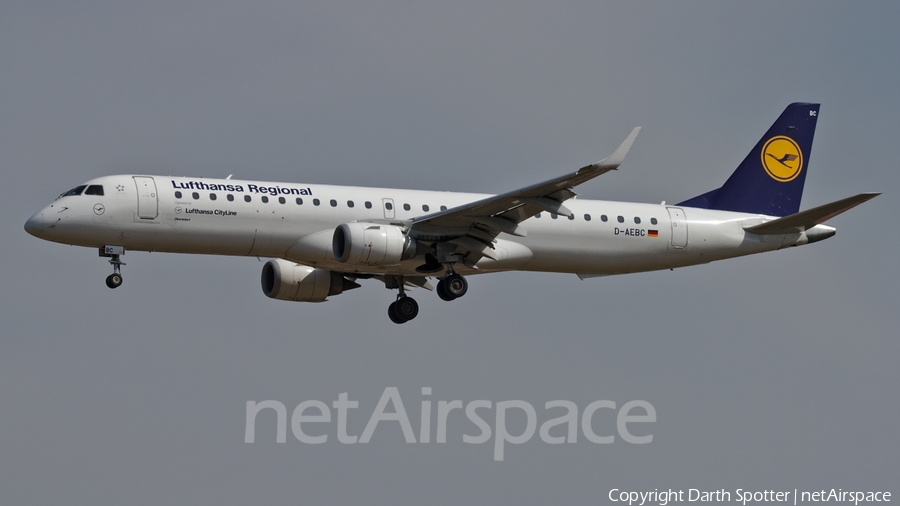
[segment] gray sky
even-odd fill
[[[572,4],[456,2],[425,6],[414,3],[195,2],[0,2],[0,130],[3,330],[0,334],[0,496],[2,504],[495,503],[604,502],[610,489],[698,488],[896,490],[900,461],[898,372],[897,235],[889,225],[899,213],[896,149],[900,126],[899,7],[892,3],[797,2]],[[868,190],[886,194],[831,221],[839,234],[817,245],[678,270],[581,281],[571,275],[512,273],[470,278],[469,295],[450,304],[419,290],[419,319],[397,327],[385,315],[393,295],[374,281],[321,305],[268,300],[260,291],[258,260],[129,252],[123,287],[112,292],[102,283],[110,268],[94,251],[38,241],[21,229],[26,219],[61,192],[95,176],[131,172],[466,191],[498,193],[546,179],[606,156],[638,124],[645,128],[622,168],[580,188],[582,198],[675,203],[721,185],[788,102],[822,102],[803,209]],[[493,462],[493,443],[466,445],[461,436],[478,432],[464,417],[451,418],[447,444],[406,444],[397,423],[381,424],[369,444],[340,445],[334,423],[323,426],[326,444],[275,443],[274,416],[260,415],[255,444],[244,444],[245,402],[275,399],[292,408],[310,398],[331,404],[342,391],[361,404],[349,421],[349,432],[359,436],[385,387],[397,387],[417,434],[422,386],[434,389],[430,400],[525,400],[537,408],[538,424],[560,414],[542,409],[547,401],[647,400],[658,412],[651,444],[545,444],[537,435],[525,445],[507,445],[504,462]],[[614,417],[598,414],[597,432],[614,427]],[[511,412],[510,430],[521,432],[525,417]]]

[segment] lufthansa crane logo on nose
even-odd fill
[[[769,176],[780,182],[788,182],[793,180],[800,174],[803,167],[803,155],[798,144],[791,138],[784,136],[776,136],[771,138],[764,144],[761,154],[761,159],[763,167]]]

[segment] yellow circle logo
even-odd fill
[[[762,148],[761,157],[762,164],[768,175],[777,181],[782,182],[788,182],[794,180],[801,172],[803,165],[803,156],[799,146],[793,139],[785,136],[776,136],[768,140]]]

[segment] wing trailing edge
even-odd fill
[[[485,218],[500,218],[518,224],[542,211],[552,212],[565,215],[570,212],[561,203],[575,196],[573,188],[605,173],[618,168],[624,160],[640,131],[641,127],[636,127],[611,155],[598,162],[583,167],[574,172],[549,180],[502,194],[496,195],[447,210],[413,219],[411,228],[415,230],[423,225],[442,227],[452,227],[467,226],[473,221],[479,221]],[[505,223],[497,232],[507,227]]]
[[[487,257],[496,260],[497,256],[493,250],[493,242],[501,232],[521,237],[527,236],[527,231],[520,223],[543,211],[568,217],[573,213],[562,203],[576,195],[573,188],[621,166],[642,128],[636,126],[611,155],[595,163],[582,167],[576,171],[539,183],[501,194],[492,196],[443,211],[411,219],[409,225],[411,236],[418,237],[438,238],[437,242],[446,242],[454,245],[459,253],[471,255],[470,264],[482,257]]]

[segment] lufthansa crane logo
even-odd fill
[[[803,155],[798,144],[791,138],[784,136],[775,136],[766,141],[762,149],[761,156],[762,165],[768,175],[777,181],[782,182],[788,182],[794,180],[800,173],[803,167]]]

